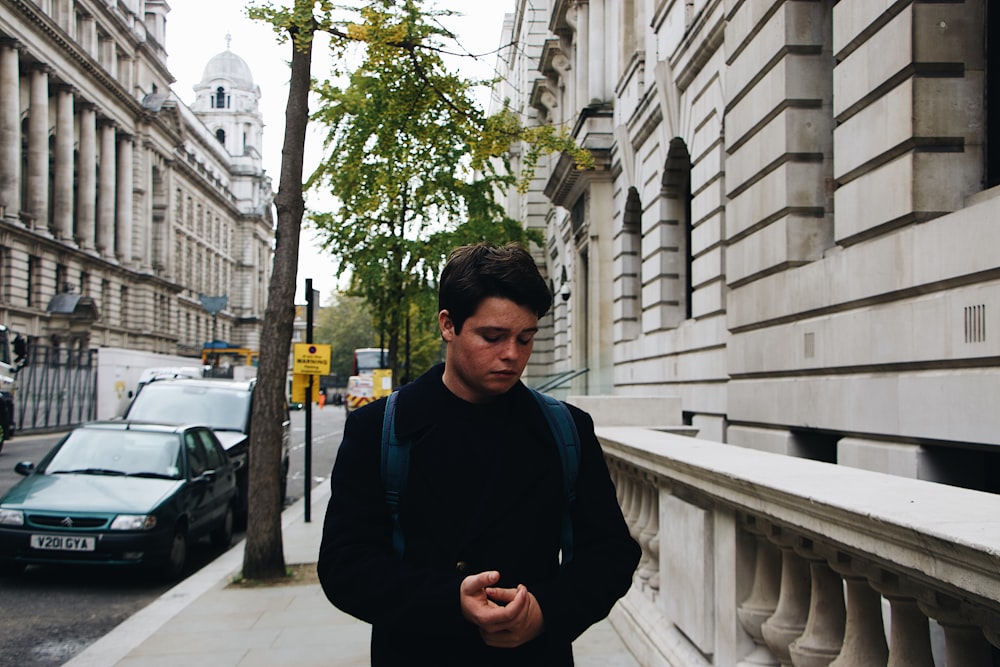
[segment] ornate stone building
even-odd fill
[[[558,294],[544,374],[588,369],[575,379],[569,393],[679,396],[685,421],[710,440],[996,491],[998,470],[1000,322],[1000,93],[1000,15],[986,0],[938,3],[855,0],[519,0],[505,27],[498,101],[506,97],[528,122],[561,125],[596,156],[598,169],[579,172],[565,156],[555,155],[538,169],[528,193],[509,195],[509,213],[546,233],[545,263]]]
[[[166,0],[5,0],[0,10],[0,320],[14,330],[56,345],[83,349],[107,346],[194,356],[213,336],[243,347],[257,348],[266,299],[273,241],[272,190],[261,161],[262,117],[258,109],[260,93],[244,60],[227,49],[209,61],[190,109],[172,92],[165,48],[168,7]],[[225,297],[225,306],[213,320],[201,297]]]

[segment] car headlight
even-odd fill
[[[0,508],[0,525],[20,526],[24,526],[24,517],[23,512],[19,510],[5,509]]]
[[[110,530],[148,530],[154,528],[157,522],[155,515],[119,515],[111,522]]]

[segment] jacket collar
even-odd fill
[[[446,404],[448,399],[457,400],[443,384],[443,376],[445,365],[441,363],[436,365],[412,382],[400,388],[400,399],[397,405],[396,420],[396,433],[401,440],[409,439],[426,429],[446,415],[441,415],[442,405]],[[520,408],[530,411],[534,402],[527,388],[519,381],[509,392]]]

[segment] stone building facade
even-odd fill
[[[544,261],[557,295],[546,373],[588,369],[574,380],[569,393],[678,396],[685,420],[709,440],[997,491],[1000,413],[992,408],[1000,398],[1000,59],[1000,15],[986,0],[941,3],[893,0],[519,0],[505,27],[497,101],[507,98],[527,122],[562,126],[595,155],[598,169],[581,172],[562,154],[540,164],[527,193],[508,195],[508,212],[545,233]]]
[[[258,108],[260,93],[244,60],[227,49],[208,62],[190,109],[172,91],[165,47],[168,5],[165,0],[4,0],[0,16],[0,323],[52,346],[85,349],[107,346],[181,355],[198,355],[204,342],[216,337],[241,347],[258,348],[274,239],[271,182],[264,172],[260,152],[263,121]],[[225,307],[213,318],[201,297],[225,297]]]

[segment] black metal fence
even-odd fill
[[[97,350],[81,350],[54,348],[33,344],[28,347],[27,362],[17,374],[18,387],[15,400],[17,431],[22,432],[40,431],[70,427],[96,418]]]

